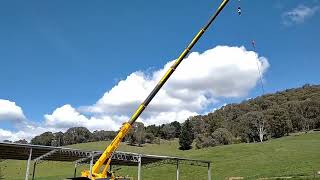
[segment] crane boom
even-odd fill
[[[203,26],[184,50],[176,60],[174,63],[161,79],[148,96],[140,105],[137,109],[133,114],[128,122],[124,123],[117,135],[111,143],[105,150],[96,162],[92,168],[92,173],[85,171],[82,172],[82,177],[86,177],[93,180],[106,177],[106,173],[99,173],[100,169],[108,158],[111,158],[112,153],[119,147],[120,143],[135,122],[148,105],[172,74],[183,60],[190,52],[191,50],[201,37],[204,33],[209,27],[220,13],[229,1],[230,0],[223,0],[222,2],[216,11],[211,17],[207,23]],[[106,164],[109,165],[110,161]],[[107,169],[107,167],[104,168]]]

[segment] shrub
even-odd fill
[[[150,144],[154,143],[155,139],[155,136],[151,133],[146,133],[145,136],[145,141],[146,143],[150,143]]]
[[[197,149],[205,148],[207,147],[211,147],[215,146],[215,142],[213,138],[210,136],[205,136],[207,135],[199,134],[201,135],[197,135],[195,139],[195,145]]]
[[[231,144],[233,139],[232,136],[232,135],[227,129],[223,128],[219,128],[213,132],[212,135],[211,135],[215,143],[213,144],[218,145],[224,145]]]

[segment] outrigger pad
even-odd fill
[[[73,178],[68,178],[66,179],[79,180],[92,180],[90,178],[84,177],[75,177]],[[99,180],[110,180],[110,178],[99,178],[101,179],[96,179]],[[129,178],[129,180],[130,180],[130,179]]]
[[[84,177],[74,177],[72,178],[68,178],[66,179],[79,180],[92,180],[90,178]]]

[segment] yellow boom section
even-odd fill
[[[107,159],[111,157],[112,153],[118,148],[120,143],[132,126],[133,124],[148,105],[161,88],[169,78],[183,60],[189,53],[193,47],[198,41],[204,33],[220,13],[225,6],[230,0],[223,0],[219,7],[206,24],[207,25],[203,26],[193,39],[176,60],[175,62],[165,74],[158,83],[146,99],[141,104],[131,117],[129,121],[123,125],[119,132],[112,142],[105,150],[98,160],[92,168],[92,177],[90,177],[90,172],[86,171],[82,171],[82,177],[86,177],[93,180],[101,178],[106,178],[106,170],[111,162],[109,160],[103,171],[103,173],[99,173],[99,171]]]
[[[129,130],[130,130],[131,126],[129,123],[125,123],[122,127],[121,129],[115,138],[112,142],[106,149],[92,168],[93,173],[98,173],[98,172],[100,168],[103,164],[115,150],[119,145],[122,140]]]

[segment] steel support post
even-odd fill
[[[211,180],[211,163],[208,163],[208,180]]]
[[[141,155],[139,155],[138,168],[138,180],[141,180]]]
[[[34,180],[36,167],[37,162],[35,161],[34,160],[34,164],[32,176],[32,180]]]
[[[29,158],[28,158],[26,171],[25,180],[28,180],[29,175],[30,163],[32,156],[32,147],[29,152]]]
[[[74,177],[76,177],[77,169],[77,163],[75,163],[74,172]]]
[[[91,156],[90,165],[90,178],[92,178],[92,171],[93,161],[94,155],[93,157],[94,154],[92,152]]]
[[[176,165],[176,180],[179,180],[180,175],[179,170],[179,160],[177,160]]]

